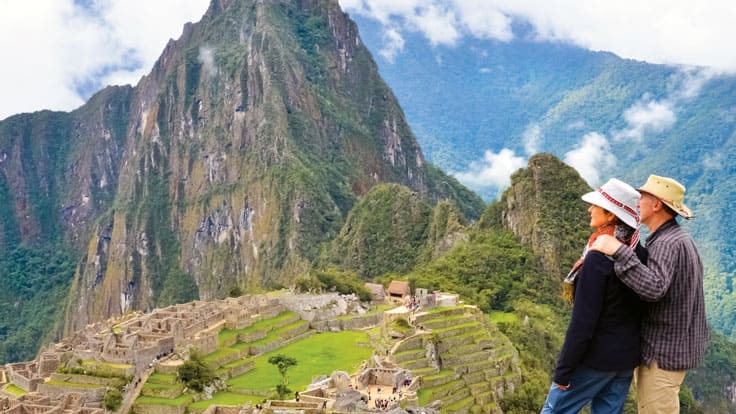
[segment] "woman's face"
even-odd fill
[[[587,211],[590,213],[590,227],[593,228],[598,229],[608,224],[612,223],[615,219],[615,215],[596,205],[591,204]]]

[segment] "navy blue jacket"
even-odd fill
[[[634,292],[621,282],[614,272],[614,261],[609,257],[599,252],[591,251],[586,254],[584,263],[576,280],[575,296],[572,316],[558,361],[553,380],[557,384],[575,386],[569,383],[573,373],[579,365],[602,371],[616,371],[635,368],[640,362],[640,323],[646,306]],[[641,245],[637,245],[636,252],[642,262],[646,264],[646,251]]]

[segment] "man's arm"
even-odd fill
[[[646,265],[642,264],[634,250],[624,245],[610,235],[600,235],[591,246],[591,250],[598,251],[614,258],[614,269],[620,280],[646,301],[655,302],[661,299],[667,293],[674,274],[674,249],[650,249]]]

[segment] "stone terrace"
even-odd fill
[[[67,375],[63,377],[55,374],[62,366],[71,367],[91,375],[137,378],[152,364],[175,351],[196,348],[202,353],[214,352],[218,347],[217,335],[222,328],[241,329],[261,319],[275,316],[286,309],[278,297],[266,295],[250,295],[209,302],[197,301],[155,310],[147,314],[136,312],[103,322],[92,324],[55,344],[49,345],[35,361],[6,364],[0,371],[0,384],[9,383],[27,393],[19,397],[4,392],[0,400],[5,412],[30,413],[97,413],[105,389],[94,384],[84,383],[83,376]],[[79,407],[74,408],[74,400]]]

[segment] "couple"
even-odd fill
[[[638,191],[619,180],[611,179],[598,190],[583,195],[582,199],[590,204],[590,226],[596,230],[585,249],[583,259],[577,262],[566,281],[574,286],[574,301],[572,317],[554,375],[552,385],[541,413],[577,413],[590,401],[592,414],[621,413],[635,369],[639,413],[679,413],[679,390],[687,369],[697,367],[703,356],[707,338],[703,289],[703,270],[700,258],[692,239],[679,226],[676,217],[691,218],[693,213],[683,203],[685,188],[674,179],[652,175]],[[638,243],[638,223],[644,224],[650,232],[645,249]]]

